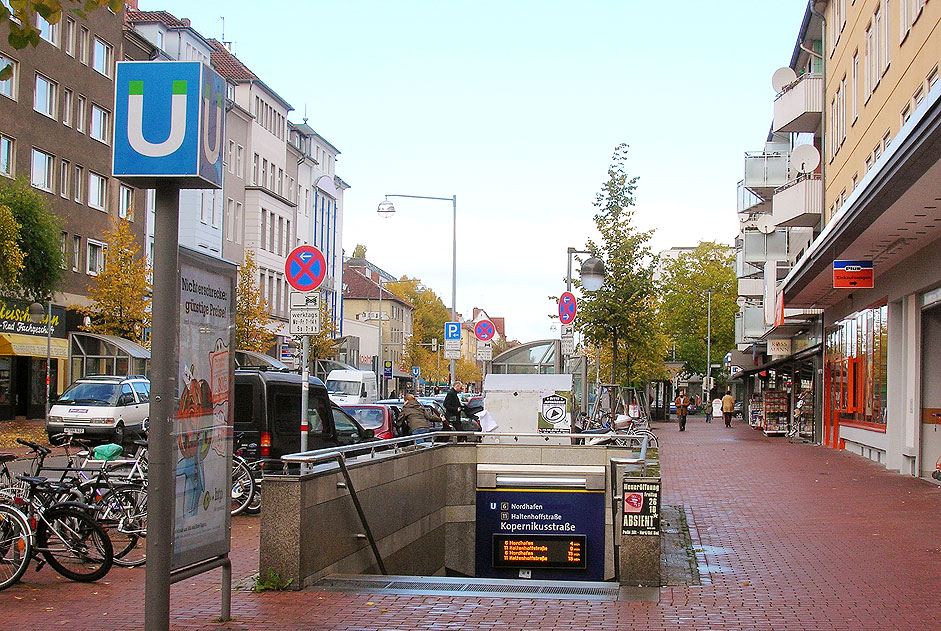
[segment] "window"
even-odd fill
[[[235,173],[239,178],[243,178],[243,147],[240,145],[237,146]]]
[[[88,239],[87,244],[86,273],[93,276],[97,276],[100,272],[104,270],[104,257],[105,245],[106,244]]]
[[[91,108],[91,119],[90,136],[108,145],[110,141],[110,112],[93,104]]]
[[[883,151],[886,151],[889,147],[891,143],[891,131],[889,130],[884,135],[882,144],[883,146]]]
[[[236,201],[235,206],[234,235],[234,239],[236,243],[241,243],[242,233],[242,203]]]
[[[207,195],[206,191],[199,191],[200,199],[199,203],[200,209],[200,221],[203,225],[207,223],[207,203],[206,201]]]
[[[107,196],[107,178],[96,173],[89,171],[88,205],[93,208],[100,210],[106,210]]]
[[[72,241],[72,272],[78,272],[81,266],[81,236],[73,236]]]
[[[68,236],[67,232],[60,232],[60,251],[62,256],[61,263],[62,268],[64,269],[67,267],[68,255]]]
[[[105,76],[111,77],[111,71],[113,50],[110,45],[96,37],[94,41],[93,49],[92,66],[96,71]]]
[[[13,176],[14,162],[15,162],[14,141],[12,138],[0,134],[0,175],[11,177]]]
[[[119,188],[119,218],[127,218],[133,214],[133,189],[122,184]]]
[[[227,146],[227,151],[226,158],[225,162],[229,173],[234,173],[234,141],[229,140]]]
[[[52,192],[53,188],[54,166],[54,157],[39,150],[34,148],[32,151],[31,170],[31,182],[32,186],[45,191]]]
[[[857,186],[858,180],[858,174],[854,174],[852,180],[852,189],[850,190],[854,190]]]
[[[76,165],[74,169],[74,175],[73,179],[74,189],[74,195],[73,200],[81,204],[84,198],[83,192],[84,186],[84,169],[82,166]]]
[[[37,26],[41,38],[54,45],[57,46],[58,44],[59,24],[51,24],[45,20],[42,16],[37,15]]]
[[[938,66],[936,65],[929,74],[927,78],[928,87],[929,91],[934,87],[938,80]]]
[[[260,185],[267,188],[268,176],[267,178],[268,168],[268,163],[266,159],[262,159],[261,180]]]
[[[158,30],[156,33],[156,45],[159,49],[163,49],[164,43],[164,35],[162,31]]]
[[[226,203],[224,222],[225,239],[228,241],[233,241],[233,223],[234,200],[227,198]]]
[[[854,124],[858,117],[858,99],[859,85],[858,81],[859,57],[858,48],[854,53],[852,63],[852,116]]]
[[[65,126],[72,126],[73,116],[73,92],[68,89],[63,89],[62,112],[62,121]]]
[[[75,128],[78,131],[84,133],[86,125],[86,98],[80,94],[76,99]]]
[[[921,104],[925,97],[924,87],[920,85],[913,96],[914,106],[916,109]]]
[[[877,58],[875,36],[875,30],[871,22],[865,29],[865,41],[866,45],[865,50],[865,84],[867,100],[874,90],[877,82],[875,81],[876,56]]]
[[[36,75],[34,98],[34,109],[39,112],[47,116],[56,118],[56,90],[57,86],[54,82],[40,74]]]
[[[12,67],[12,74],[10,78],[2,81],[0,81],[0,95],[16,100],[16,88],[18,75],[17,68],[17,62],[1,54],[0,55],[0,70],[8,66],[8,65]]]
[[[910,118],[912,111],[911,104],[906,104],[905,108],[901,111],[901,121],[903,126]]]
[[[66,18],[65,24],[63,42],[63,49],[69,56],[74,56],[75,36],[75,21],[70,18]]]
[[[71,166],[70,162],[66,160],[62,160],[60,164],[60,193],[61,197],[68,199],[70,195],[70,188]]]
[[[283,169],[278,168],[278,172],[277,187],[277,192],[279,195],[283,195],[283,188],[284,174]]]
[[[261,214],[261,223],[260,246],[262,250],[266,249],[267,237],[266,238],[267,230],[267,220],[268,212],[266,209],[262,209]]]
[[[87,65],[88,63],[88,52],[89,30],[83,26],[80,28],[79,37],[77,43],[77,57],[81,63]]]
[[[220,212],[217,212],[217,206],[215,202],[216,197],[215,192],[209,192],[208,196],[211,207],[210,210],[211,224],[213,228],[219,228]]]
[[[259,156],[256,152],[253,156],[252,175],[252,185],[257,185],[258,181],[258,168]]]
[[[269,219],[268,234],[269,240],[268,251],[272,252],[272,253],[276,252],[275,245],[275,216],[273,213],[269,213]]]

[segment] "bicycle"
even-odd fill
[[[256,493],[256,486],[253,473],[249,465],[245,459],[239,455],[234,453],[232,456],[232,476],[231,499],[231,515],[236,516],[242,513],[251,505]]]
[[[7,588],[19,581],[26,570],[33,553],[33,537],[31,528],[28,520],[24,514],[12,505],[0,503],[0,591]]]

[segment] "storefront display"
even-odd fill
[[[754,428],[761,428],[763,423],[763,418],[762,393],[756,393],[751,396],[748,407],[749,411],[749,418],[748,416],[749,425]]]
[[[789,407],[788,392],[781,390],[762,392],[762,431],[767,435],[771,435],[786,434],[788,429]]]

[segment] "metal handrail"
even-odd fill
[[[388,451],[399,454],[402,446],[410,446],[424,449],[443,446],[449,444],[455,444],[458,438],[481,437],[503,437],[517,439],[522,438],[542,438],[548,441],[553,438],[575,438],[582,439],[597,438],[608,434],[562,433],[545,434],[541,433],[466,432],[448,431],[437,431],[420,434],[383,440],[370,441],[341,447],[332,447],[285,455],[280,458],[284,463],[306,465],[305,468],[335,460],[337,455],[344,457],[350,452],[358,452],[356,456],[363,456],[366,448],[370,458],[374,458],[376,454]],[[645,461],[649,437],[639,435],[618,433],[612,430],[611,434],[623,440],[629,440],[640,444],[640,453],[637,460]],[[428,441],[438,437],[452,438],[448,443]]]

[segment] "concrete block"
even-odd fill
[[[620,584],[627,586],[655,587],[660,585],[661,544],[659,535],[648,535],[646,536],[627,536],[621,537],[619,552],[620,574]]]

